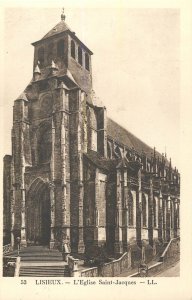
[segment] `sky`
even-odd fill
[[[65,8],[66,22],[79,38],[94,54],[92,58],[93,88],[99,99],[106,107],[108,116],[112,118],[151,147],[155,147],[161,154],[166,151],[168,160],[171,156],[173,166],[180,166],[179,142],[180,128],[180,15],[178,9],[154,8],[149,9],[145,8],[74,8]],[[11,143],[12,109],[15,99],[20,95],[32,78],[33,56],[33,47],[31,43],[40,39],[60,21],[61,8],[23,8],[14,7],[5,9],[4,20],[4,46],[3,50],[4,56],[4,95],[3,99],[4,127],[5,125],[3,149],[4,154],[11,154]]]

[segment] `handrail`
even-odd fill
[[[160,258],[164,258],[164,257],[166,254],[170,246],[175,240],[179,240],[181,238],[177,237],[176,238],[172,238],[169,242],[164,251]]]

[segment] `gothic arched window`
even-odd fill
[[[143,227],[146,227],[147,225],[147,205],[146,198],[144,194],[142,194],[142,206],[143,220]]]
[[[111,144],[110,146],[109,142],[107,142],[107,157],[111,159],[112,153],[111,148]]]
[[[121,158],[122,157],[120,149],[117,145],[114,150],[114,154],[116,158]]]
[[[48,128],[44,128],[40,129],[40,132],[38,146],[38,151],[39,163],[45,163],[50,161],[51,157],[52,147],[52,142],[51,129],[50,127]]]
[[[89,56],[86,52],[85,55],[85,68],[89,71],[90,70],[89,61]]]
[[[59,57],[63,57],[64,55],[64,40],[59,40],[57,44],[57,56]]]
[[[131,193],[129,193],[128,204],[128,224],[129,226],[133,226],[134,213],[133,198]]]
[[[75,60],[76,55],[75,54],[75,43],[72,39],[71,41],[71,58],[72,56]]]
[[[44,48],[42,47],[41,46],[38,50],[38,61],[39,61],[41,66],[45,65],[44,64]]]
[[[82,64],[82,50],[80,46],[78,48],[78,61],[81,66]]]
[[[54,44],[52,43],[51,42],[48,46],[48,51],[47,60],[50,65],[53,59],[53,50]]]

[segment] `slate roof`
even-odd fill
[[[131,149],[132,148],[133,148],[140,154],[144,151],[147,157],[150,158],[151,158],[151,152],[152,154],[154,150],[153,149],[138,138],[127,130],[111,119],[109,117],[107,120],[107,132],[108,136],[115,140],[116,142],[124,145]],[[160,157],[162,157],[162,155],[156,151],[156,155]]]
[[[32,45],[35,45],[41,41],[45,40],[59,34],[64,32],[68,32],[78,43],[84,47],[89,54],[93,54],[93,52],[82,42],[81,42],[75,34],[75,32],[71,30],[69,26],[66,24],[64,20],[62,20],[56,25],[39,41],[32,43]]]
[[[57,25],[52,28],[41,40],[42,40],[55,35],[65,31],[70,30],[71,32],[71,30],[68,26],[64,21],[60,21]]]

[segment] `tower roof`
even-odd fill
[[[93,53],[85,44],[81,42],[75,34],[75,32],[71,30],[69,26],[68,26],[65,21],[65,17],[62,13],[61,17],[61,21],[55,26],[40,40],[33,43],[32,44],[34,47],[37,44],[41,43],[43,41],[61,34],[65,32],[66,32],[75,40],[90,54],[92,55]]]
[[[54,36],[62,32],[64,32],[68,30],[72,32],[71,30],[66,23],[62,20],[59,23],[51,29],[41,40],[48,39],[46,38]]]

